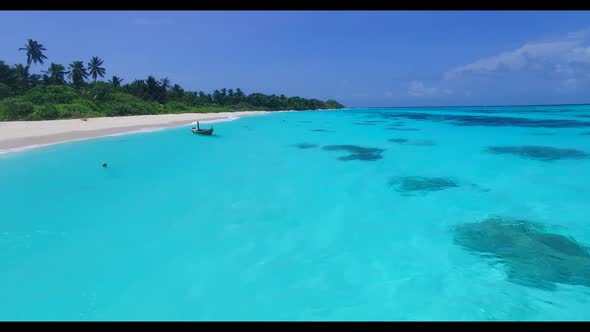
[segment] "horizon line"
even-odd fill
[[[462,107],[513,107],[536,106],[583,106],[587,105],[590,106],[590,102],[588,103],[575,103],[553,104],[515,104],[499,105],[501,104],[493,105],[461,105],[463,106],[455,105],[445,105],[447,106],[439,105],[434,105],[412,106],[377,106],[369,107],[371,106],[349,107],[343,107],[346,108],[438,108],[453,107],[457,108]]]

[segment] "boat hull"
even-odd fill
[[[213,133],[213,128],[209,128],[211,129],[203,130],[195,129],[191,129],[192,132],[196,134],[208,136],[211,136]]]

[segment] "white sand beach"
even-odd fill
[[[195,121],[217,121],[230,120],[239,117],[269,113],[262,111],[245,112],[203,113],[170,114],[93,118],[89,118],[85,121],[77,119],[42,121],[20,121],[0,122],[0,152],[6,152],[76,140],[121,134],[145,130],[152,130],[190,125]]]

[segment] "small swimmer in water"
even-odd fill
[[[106,168],[107,167],[107,163],[105,162],[103,162],[102,165],[103,168]]]

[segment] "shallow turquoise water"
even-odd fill
[[[0,292],[0,320],[590,320],[590,287],[560,283],[553,291],[508,282],[503,266],[495,265],[453,243],[452,225],[480,220],[491,215],[505,215],[555,225],[583,244],[590,245],[590,159],[567,159],[548,162],[486,153],[483,148],[493,145],[541,145],[590,151],[590,127],[565,127],[459,125],[444,121],[388,117],[395,112],[505,117],[545,120],[590,121],[589,106],[367,109],[313,112],[278,113],[213,124],[218,136],[200,137],[183,128],[67,143],[0,156]],[[460,186],[415,196],[402,195],[389,185],[390,178],[398,176],[453,177]],[[323,146],[346,144],[385,149],[380,160],[339,160],[347,152],[322,150]],[[393,138],[433,141],[433,145],[418,146],[388,142]],[[389,124],[398,121],[415,131],[388,130]],[[319,145],[306,150],[292,146],[301,142]],[[362,121],[384,121],[361,126]],[[106,160],[108,168],[99,167]]]

